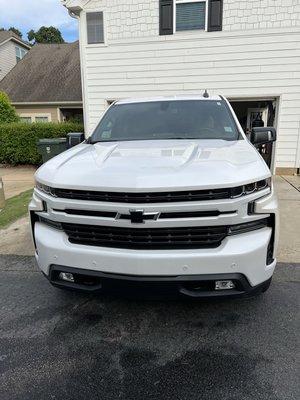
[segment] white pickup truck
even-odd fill
[[[106,112],[90,138],[43,164],[36,174],[36,185],[30,207],[32,230],[38,266],[54,286],[67,289],[106,292],[138,291],[196,297],[242,296],[264,292],[269,287],[276,263],[276,250],[278,238],[278,208],[269,168],[254,146],[276,141],[275,128],[254,128],[251,134],[251,144],[242,129],[228,101],[221,96],[205,96],[180,96],[161,98],[133,99],[117,101]]]

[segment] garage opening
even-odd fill
[[[235,100],[231,99],[230,102],[236,114],[243,129],[247,136],[249,135],[253,127],[266,127],[268,126],[276,128],[277,112],[278,108],[277,103],[277,99]],[[264,145],[259,148],[260,153],[269,167],[272,168],[273,166],[274,154],[275,146],[270,144],[268,145]]]
[[[78,108],[61,108],[59,109],[62,121],[71,122],[83,123],[83,110],[84,109],[76,107]]]

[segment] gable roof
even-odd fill
[[[82,102],[82,97],[79,46],[78,42],[73,43],[57,44],[40,44],[34,45],[30,51],[25,56],[4,78],[0,83],[0,90],[7,93],[12,103],[33,103],[62,102]]]
[[[31,48],[31,46],[20,38],[20,37],[13,32],[11,31],[0,31],[0,46],[6,42],[10,40],[12,40],[29,49]]]

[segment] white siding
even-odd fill
[[[15,45],[12,41],[9,41],[0,46],[0,80],[4,78],[4,77],[16,64],[16,60]]]
[[[299,167],[297,160],[300,120],[300,0],[224,0],[224,31],[211,33],[200,31],[180,33],[170,36],[158,36],[158,0],[91,0],[81,15],[80,34],[84,79],[84,86],[87,126],[89,134],[95,126],[107,105],[107,100],[135,96],[144,96],[189,93],[202,93],[206,87],[212,94],[222,94],[230,98],[245,98],[276,97],[280,98],[280,109],[278,123],[279,140],[277,146],[276,158],[278,167]],[[105,25],[106,45],[86,45],[85,11],[105,11]]]
[[[299,0],[224,0],[224,29],[228,31],[244,30],[273,28],[292,27],[300,27],[300,20],[299,16],[300,10],[300,4]]]

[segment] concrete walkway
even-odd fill
[[[278,254],[279,261],[286,262],[300,262],[300,176],[277,176],[275,179],[277,194],[279,199],[280,215],[280,238]]]
[[[34,187],[34,175],[36,168],[32,166],[5,167],[0,167],[0,176],[2,179],[4,184],[4,188],[5,198],[8,199],[12,197],[30,189]]]
[[[278,255],[279,262],[300,263],[300,176],[275,176],[275,183],[280,205],[280,215],[281,219],[280,230],[280,241]],[[25,217],[14,223],[5,230],[0,231],[1,242],[0,243],[0,254],[33,255],[34,253],[30,234],[28,217]],[[21,191],[26,190],[33,186],[33,178],[34,168],[26,168],[25,171],[20,171],[13,176],[12,171],[3,171],[8,173],[4,175],[8,193],[17,193]],[[19,181],[21,185],[17,187]],[[0,169],[1,176],[2,169]]]

